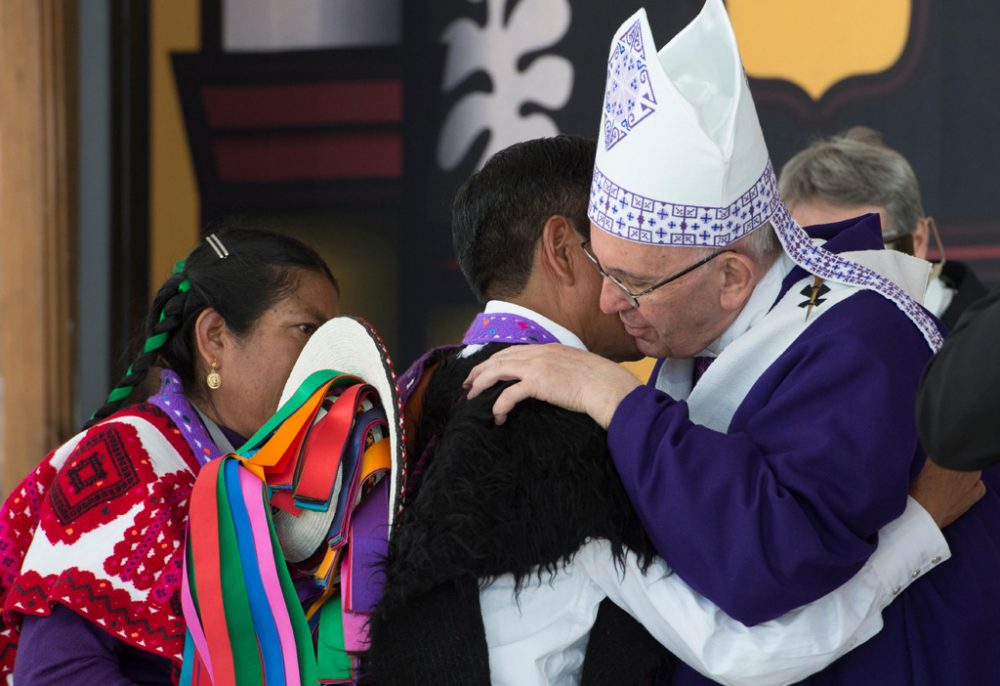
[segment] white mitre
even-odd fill
[[[735,35],[722,0],[708,0],[698,16],[657,53],[645,10],[641,8],[615,32],[609,56],[607,82],[588,215],[595,227],[624,240],[650,245],[723,248],[770,222],[787,256],[809,273],[826,280],[874,290],[893,302],[920,328],[931,347],[938,348],[942,340],[936,324],[907,291],[924,294],[927,272],[908,280],[924,282],[905,289],[884,274],[887,267],[899,267],[901,258],[886,254],[875,255],[851,254],[849,259],[826,250],[793,221],[779,197],[776,180],[742,64]],[[894,271],[918,272],[918,265],[908,264]]]
[[[735,38],[721,0],[709,0],[699,15],[658,53],[655,48],[645,10],[641,9],[617,30],[608,63],[608,75],[589,214],[594,224],[608,232],[633,241],[655,244],[722,247],[760,227],[773,212],[777,200],[776,183],[753,103],[744,75]]]

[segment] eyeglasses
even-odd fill
[[[906,234],[899,236],[884,238],[884,245],[887,250],[893,250],[913,256],[914,252],[914,238],[912,234]]]
[[[584,253],[601,275],[620,289],[630,300],[634,308],[639,308],[638,298],[666,285],[680,278],[711,261],[720,255],[729,252],[734,252],[733,250],[725,249],[716,252],[675,274],[651,286],[636,293],[632,292],[622,281],[608,273],[601,265],[596,257],[590,250],[590,240],[586,240],[581,243],[581,247]]]
[[[910,255],[914,255],[915,250],[914,243],[914,232],[910,232],[903,234],[886,236],[883,238],[886,249],[895,250]],[[929,231],[930,237],[934,240],[938,253],[938,258],[936,262],[936,267],[940,270],[946,262],[944,247],[935,221],[932,216],[926,216],[925,219]]]

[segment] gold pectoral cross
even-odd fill
[[[824,280],[820,276],[814,277],[814,282],[806,311],[805,320],[807,321],[819,295]]]

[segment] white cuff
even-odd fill
[[[913,582],[938,565],[950,558],[951,552],[942,532],[927,511],[914,498],[908,497],[906,508],[901,516],[880,529],[878,548],[870,559],[869,563],[882,584],[883,590],[888,592],[890,599],[902,592]]]

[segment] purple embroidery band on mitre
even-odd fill
[[[481,313],[476,316],[463,339],[463,344],[467,345],[497,343],[514,344],[534,344],[559,343],[558,339],[539,324],[523,316],[507,313],[498,312],[494,313]]]
[[[605,147],[608,151],[628,135],[636,125],[655,111],[657,103],[650,79],[646,58],[640,21],[636,20],[619,38],[612,48],[608,63],[608,69],[604,102],[603,126]]]
[[[779,197],[772,165],[769,160],[759,179],[728,207],[712,207],[685,205],[641,196],[614,183],[595,166],[588,217],[600,229],[624,239],[645,244],[685,247],[725,247],[770,221],[785,251],[794,262],[811,274],[833,282],[873,290],[894,303],[918,328],[932,349],[937,350],[943,342],[940,331],[929,314],[898,285],[868,268],[850,261],[817,245],[791,217]]]
[[[149,398],[147,402],[156,406],[169,416],[179,429],[184,440],[188,443],[200,465],[202,465],[223,455],[209,435],[199,416],[184,394],[182,382],[173,370],[165,369],[161,371],[161,385],[157,394]]]
[[[777,190],[777,181],[769,161],[763,172],[756,182],[729,205],[718,207],[683,204],[642,196],[615,183],[596,166],[592,182],[588,216],[595,225],[607,232],[630,241],[655,245],[694,247],[723,247],[741,238],[763,225],[781,204]]]

